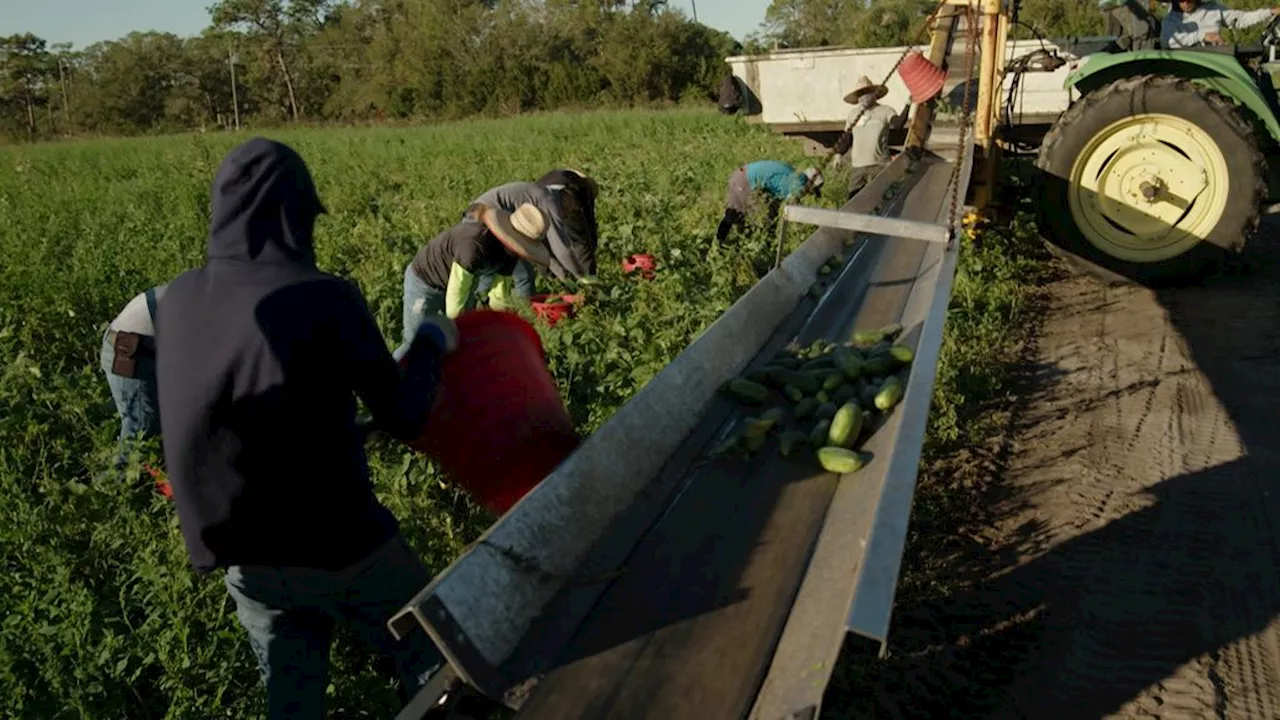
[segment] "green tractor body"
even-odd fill
[[[1257,227],[1265,201],[1280,198],[1280,184],[1270,177],[1267,159],[1280,151],[1280,122],[1277,118],[1277,89],[1280,85],[1280,62],[1262,60],[1261,53],[1228,48],[1141,51],[1090,54],[1065,83],[1081,95],[1046,134],[1036,163],[1043,172],[1039,227],[1051,250],[1081,269],[1110,280],[1150,283],[1194,278],[1240,252]]]

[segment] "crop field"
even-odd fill
[[[125,483],[106,472],[119,427],[98,360],[101,332],[130,297],[203,261],[212,174],[226,150],[245,137],[220,134],[0,148],[0,340],[0,609],[0,716],[26,718],[253,718],[262,712],[262,693],[251,655],[219,575],[197,578],[190,569],[172,506],[143,479],[140,462],[160,457],[154,441],[131,463]],[[318,221],[318,265],[359,282],[391,346],[400,336],[402,270],[419,246],[457,220],[470,199],[500,182],[535,179],[554,167],[579,167],[599,180],[600,286],[592,288],[576,319],[541,331],[557,381],[581,432],[594,430],[766,272],[774,258],[773,232],[715,244],[727,175],[742,162],[770,157],[806,166],[800,144],[708,110],[602,112],[477,121],[418,128],[298,130],[266,133],[297,148],[311,167],[329,214]],[[1024,242],[1029,231],[1019,215],[1011,228],[994,228],[966,250],[953,301],[928,446],[929,461],[990,431],[979,411],[1002,393],[1003,368],[1031,312],[1039,255]],[[492,520],[458,491],[444,484],[424,459],[380,438],[369,449],[375,487],[431,570],[440,570]],[[387,672],[342,637],[333,651],[331,717],[389,717],[398,703]],[[623,276],[619,261],[639,251],[658,258],[657,278],[648,282]],[[822,205],[833,208],[844,195],[844,181],[829,177]],[[787,244],[796,246],[808,232],[793,228]],[[832,689],[858,686],[848,676]]]

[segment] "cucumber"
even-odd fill
[[[824,276],[829,274],[832,270],[830,266],[824,264],[824,265],[819,268],[818,274]]]
[[[866,330],[855,332],[852,337],[852,340],[855,346],[871,346],[883,340],[883,333],[879,330]]]
[[[838,408],[834,403],[826,402],[818,407],[815,413],[815,416],[820,419],[831,419],[836,415]]]
[[[820,390],[816,393],[815,398],[821,403],[826,403],[830,402],[830,396],[828,392],[824,390]]]
[[[779,440],[779,451],[781,455],[785,457],[790,455],[807,441],[808,437],[804,432],[796,431],[789,431],[780,435]]]
[[[805,372],[813,372],[820,371],[825,375],[836,368],[835,362],[830,356],[822,356],[808,361],[801,366],[800,371]]]
[[[894,369],[895,362],[892,356],[886,353],[877,353],[870,356],[863,365],[863,372],[870,375],[877,376],[883,376],[890,372]]]
[[[789,369],[793,370],[801,366],[801,361],[792,355],[783,355],[779,357],[775,357],[771,362],[771,366],[775,366],[779,369]]]
[[[845,448],[835,447],[822,447],[817,452],[817,457],[822,467],[829,472],[841,474],[855,473],[865,465],[865,457],[861,454]]]
[[[723,392],[732,398],[745,404],[754,405],[762,404],[768,398],[769,392],[766,387],[745,378],[733,378],[722,386]]]
[[[895,376],[889,377],[874,398],[874,404],[876,408],[882,411],[887,411],[893,408],[902,398],[905,391],[900,380]]]
[[[842,372],[834,371],[827,374],[822,385],[822,390],[830,392],[836,390],[844,384],[845,380],[845,376]]]
[[[861,410],[857,405],[850,403],[841,406],[834,416],[828,434],[828,444],[837,447],[850,448],[861,433],[863,420]]]
[[[779,407],[774,407],[760,415],[760,419],[769,421],[775,423],[775,424],[784,422],[787,416],[787,412],[785,408]]]
[[[824,445],[826,441],[830,426],[830,420],[823,419],[818,421],[811,431],[808,437],[809,443],[815,447],[820,447]]]
[[[790,385],[798,389],[805,394],[814,394],[821,388],[821,381],[817,374],[790,370],[783,370],[776,373],[771,373],[771,378],[776,382],[780,381],[784,386]]]
[[[745,422],[743,427],[742,436],[747,439],[766,436],[775,424],[775,420],[760,418],[748,418]]]
[[[808,291],[809,296],[814,299],[819,299],[822,295],[825,288],[818,284],[813,284]]]
[[[901,366],[905,366],[910,365],[914,358],[913,350],[909,347],[904,345],[897,344],[890,347],[889,352],[890,356]]]
[[[769,375],[767,367],[749,372],[745,377],[752,382],[763,385],[769,384]]]
[[[816,399],[806,397],[799,401],[794,407],[794,412],[796,419],[804,419],[813,414],[820,404]]]
[[[867,382],[858,390],[859,394],[858,398],[861,406],[870,408],[874,406],[876,396],[878,395],[880,388],[879,384],[871,382]]]
[[[797,403],[804,399],[804,394],[799,389],[792,385],[786,385],[783,390],[785,397],[793,403]]]
[[[839,370],[844,373],[847,378],[851,380],[858,378],[862,370],[862,362],[860,358],[854,351],[847,347],[842,346],[835,349],[833,355],[835,367]]]
[[[893,342],[903,331],[903,326],[899,323],[892,323],[881,328],[879,332],[882,334],[883,338]]]
[[[747,435],[742,438],[742,445],[749,454],[753,454],[762,448],[766,440],[766,435]]]
[[[831,401],[837,405],[841,405],[857,399],[857,388],[851,383],[846,383],[839,388],[835,392],[831,394]]]

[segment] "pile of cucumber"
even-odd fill
[[[720,391],[736,403],[761,410],[759,414],[742,418],[728,439],[715,450],[716,455],[734,451],[750,456],[761,450],[771,435],[777,433],[779,453],[788,457],[805,447],[810,449],[823,469],[842,474],[859,471],[867,462],[866,454],[858,451],[859,441],[875,427],[881,415],[889,413],[902,399],[905,388],[899,372],[911,364],[914,354],[910,347],[896,342],[904,329],[896,323],[877,330],[855,332],[851,340],[842,344],[819,340],[805,347],[792,343],[777,354],[765,367],[727,381]]]

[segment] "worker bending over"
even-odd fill
[[[473,205],[461,222],[442,232],[421,248],[405,269],[403,304],[403,341],[393,354],[398,361],[407,351],[423,318],[442,313],[451,320],[464,310],[474,307],[479,279],[495,280],[488,289],[490,307],[494,309],[511,309],[515,302],[512,297],[512,275],[520,261],[535,263],[544,267],[550,263],[550,253],[542,243],[547,227],[545,215],[533,204],[523,204],[510,213],[482,205]]]
[[[421,324],[404,371],[395,364],[357,286],[317,269],[312,236],[315,219],[324,211],[303,158],[286,145],[257,137],[233,149],[219,166],[212,190],[211,225],[205,264],[172,280],[157,312],[158,381],[165,460],[188,553],[197,572],[226,568],[225,581],[266,685],[268,718],[323,718],[331,640],[337,623],[397,661],[404,692],[411,697],[442,662],[439,654],[423,632],[396,642],[385,625],[431,578],[398,530],[397,521],[374,495],[355,413],[357,395],[366,403],[377,426],[402,440],[420,435],[437,391],[442,355],[457,345],[456,330],[447,318],[429,318]]]
[[[845,102],[856,106],[846,123],[845,130],[837,142],[835,149],[837,156],[834,160],[838,165],[839,157],[847,153],[851,169],[847,198],[850,199],[868,184],[889,162],[887,139],[890,130],[901,127],[906,117],[905,109],[900,115],[890,107],[878,104],[878,100],[887,94],[887,88],[882,85],[876,85],[865,75],[859,78],[853,90],[844,97]]]
[[[158,300],[165,292],[167,286],[162,284],[135,295],[109,325],[104,333],[100,353],[100,362],[121,422],[120,434],[121,452],[116,467],[122,466],[125,458],[124,445],[133,438],[144,439],[156,435],[160,429],[156,378],[155,321]]]
[[[741,232],[745,228],[748,215],[755,213],[763,202],[767,211],[767,221],[770,226],[775,223],[781,203],[795,201],[807,194],[820,195],[824,179],[820,171],[812,167],[800,172],[791,165],[783,162],[771,160],[762,160],[749,163],[733,171],[729,177],[724,214],[717,230],[716,239],[721,242],[725,241],[732,230],[736,228]]]
[[[563,194],[537,183],[512,182],[488,190],[473,201],[472,205],[482,205],[503,210],[510,213],[521,205],[530,204],[538,208],[547,219],[546,242],[550,255],[547,267],[555,277],[570,284],[595,281],[596,263],[593,235],[582,231],[582,224],[568,224],[562,205]],[[528,297],[536,292],[534,274],[531,267],[527,266],[513,274],[513,290],[518,297]]]
[[[1171,9],[1161,23],[1161,44],[1164,49],[1188,48],[1204,45],[1219,45],[1224,43],[1219,32],[1224,28],[1241,29],[1250,27],[1266,22],[1275,15],[1280,14],[1280,7],[1267,8],[1249,11],[1232,10],[1217,2],[1200,2],[1196,0],[1173,0]]]
[[[577,258],[578,265],[587,275],[576,277],[576,282],[589,284],[595,281],[598,232],[595,210],[599,187],[594,180],[579,170],[564,168],[550,171],[537,181],[536,185],[546,189],[559,212],[570,255]],[[533,263],[525,259],[519,259],[512,274],[513,296],[526,298],[536,293],[536,277]],[[493,276],[483,276],[476,288],[477,297],[486,297],[494,280]],[[569,276],[547,265],[561,280],[571,280]],[[483,198],[495,193],[496,189],[488,192]]]

